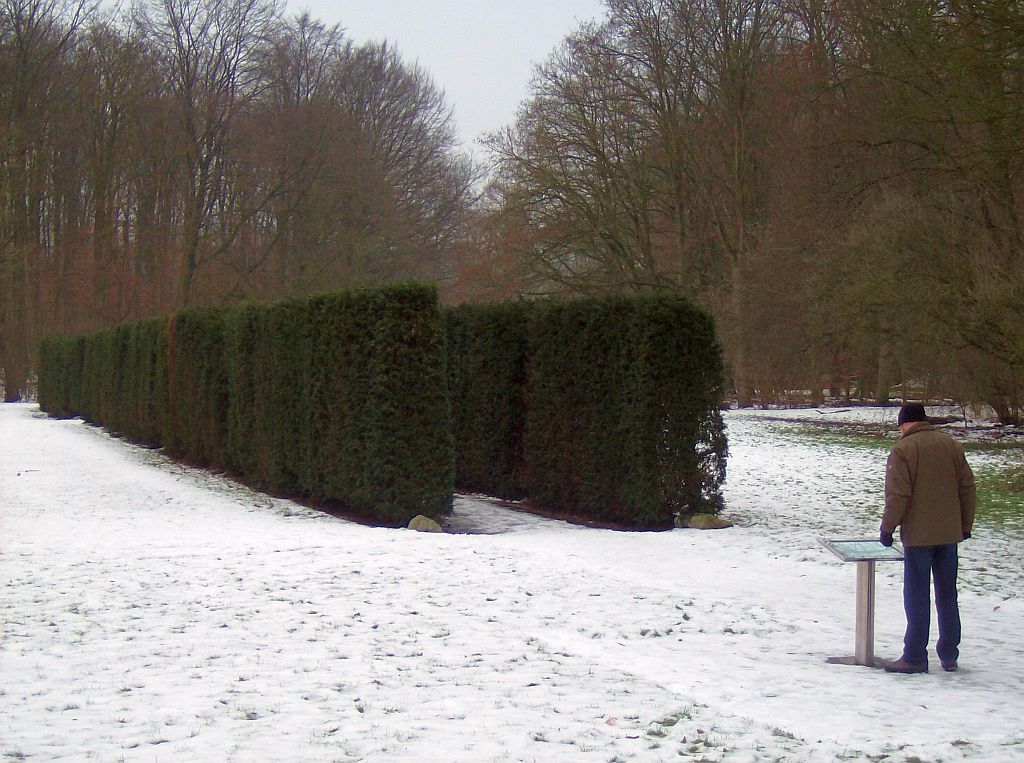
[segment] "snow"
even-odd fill
[[[730,456],[725,512],[738,526],[714,532],[618,533],[538,518],[478,497],[458,496],[452,525],[466,533],[426,534],[356,525],[168,461],[158,452],[129,445],[79,421],[47,419],[31,404],[0,406],[0,582],[4,597],[0,649],[0,755],[8,760],[461,761],[888,760],[1024,760],[1024,667],[1021,526],[982,526],[961,549],[961,608],[964,625],[960,672],[907,676],[825,663],[827,656],[853,654],[855,565],[842,563],[819,544],[820,537],[875,537],[885,452],[797,437],[797,422],[759,412],[729,412]],[[900,564],[878,564],[875,653],[897,658],[903,631]],[[972,464],[1021,457],[1005,452],[969,454]],[[851,420],[889,421],[884,410],[850,413]]]

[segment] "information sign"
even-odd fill
[[[898,548],[885,546],[875,539],[822,539],[821,543],[844,562],[857,562],[856,599],[856,614],[855,655],[848,657],[832,657],[827,660],[834,664],[857,665],[882,668],[883,663],[875,658],[873,652],[875,589],[874,573],[876,561],[899,561],[903,559],[903,553]]]
[[[888,547],[883,545],[877,540],[868,540],[856,539],[844,540],[822,539],[822,543],[837,556],[844,561],[899,561],[903,559],[903,553],[897,548],[893,546]]]

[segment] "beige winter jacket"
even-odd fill
[[[908,429],[888,456],[885,483],[885,507],[880,530],[893,533],[898,525],[903,546],[926,546],[962,542],[965,533],[971,532],[975,516],[976,494],[974,475],[966,460],[963,448],[954,440],[924,421]]]

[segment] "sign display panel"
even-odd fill
[[[902,551],[894,546],[888,547],[883,545],[876,539],[821,539],[822,544],[842,560],[850,562],[873,561],[900,561],[904,558]]]

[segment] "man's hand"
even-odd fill
[[[890,547],[892,546],[894,542],[893,533],[882,530],[880,532],[880,536],[879,541],[883,546]]]

